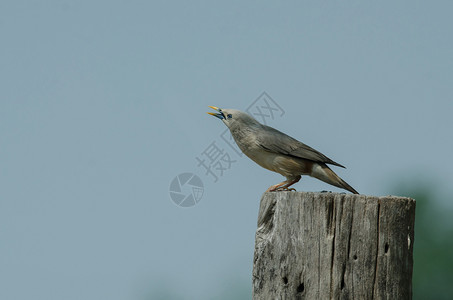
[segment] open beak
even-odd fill
[[[218,118],[222,120],[225,119],[225,115],[223,114],[221,109],[217,107],[212,106],[208,106],[211,108],[219,112],[219,113],[206,112],[209,114]]]

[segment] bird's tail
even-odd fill
[[[323,181],[327,183],[335,186],[349,191],[354,194],[359,194],[357,191],[342,179],[326,165],[324,164],[314,164],[312,171],[311,176]]]

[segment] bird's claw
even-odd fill
[[[296,189],[294,188],[282,187],[277,188],[275,191],[296,191]]]

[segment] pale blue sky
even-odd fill
[[[198,168],[195,159],[225,128],[222,122],[206,114],[209,105],[243,110],[265,90],[285,111],[285,115],[273,121],[271,125],[306,143],[346,166],[346,170],[335,168],[339,175],[363,194],[386,195],[401,181],[428,179],[446,188],[453,180],[453,170],[450,158],[453,152],[453,26],[451,1],[289,1],[282,3],[263,1],[179,1],[1,1],[0,8],[0,290],[0,299],[145,299],[167,291],[184,299],[211,299],[226,294],[232,286],[245,285],[246,296],[250,289],[254,236],[260,197],[267,187],[283,179],[242,157],[215,184]],[[171,179],[183,172],[196,172],[204,182],[206,192],[198,206],[183,210],[171,202],[168,191]],[[295,187],[307,191],[340,190],[312,179],[303,178]]]

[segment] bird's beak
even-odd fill
[[[220,108],[212,106],[208,106],[211,108],[219,112],[219,113],[206,112],[209,114],[218,118],[222,120],[225,119],[225,116]]]

